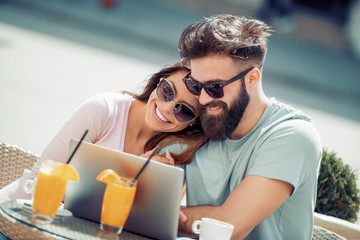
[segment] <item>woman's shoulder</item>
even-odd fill
[[[132,101],[133,101],[133,97],[130,95],[125,94],[117,92],[102,92],[91,96],[84,101],[79,108],[79,110],[95,112],[116,112],[121,109],[126,108],[126,109],[130,106]]]
[[[109,103],[114,102],[130,102],[134,99],[133,98],[131,95],[118,92],[102,92],[94,95],[89,98],[90,101],[109,102]]]
[[[134,98],[130,95],[117,92],[103,92],[94,95],[88,98],[85,102],[85,104],[89,104],[89,105],[105,107],[116,106],[128,103],[130,104],[133,99]]]

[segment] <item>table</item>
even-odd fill
[[[98,223],[86,220],[75,216],[65,217],[55,220],[52,224],[45,226],[35,226],[30,223],[31,218],[31,214],[26,211],[24,211],[20,203],[15,200],[13,200],[0,204],[0,232],[4,235],[14,240],[18,239],[39,240],[48,239],[52,240],[67,239],[96,240],[102,239],[99,236],[99,230],[100,226]],[[147,240],[151,238],[124,231],[121,234],[121,240]]]

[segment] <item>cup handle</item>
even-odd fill
[[[201,220],[195,220],[192,225],[192,231],[196,234],[200,234]]]
[[[30,179],[26,179],[24,182],[23,187],[23,191],[28,194],[31,194],[33,192],[34,188],[34,180]]]

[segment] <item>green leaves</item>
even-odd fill
[[[356,222],[358,213],[360,208],[360,192],[356,184],[357,177],[355,173],[349,165],[343,163],[341,158],[338,158],[334,152],[329,152],[324,148],[323,152],[319,175],[318,179],[317,198],[315,209],[316,212],[326,214],[352,222]]]

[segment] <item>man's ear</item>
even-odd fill
[[[245,83],[247,84],[249,88],[251,88],[255,86],[259,83],[261,77],[261,73],[259,69],[257,68],[255,68],[251,70],[247,75],[245,79]]]

